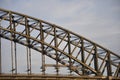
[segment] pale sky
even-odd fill
[[[38,18],[49,22],[63,27],[64,28],[68,29],[91,40],[116,53],[120,55],[120,0],[0,0],[0,8],[2,8],[14,11],[21,13]]]

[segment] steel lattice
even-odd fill
[[[28,63],[27,68],[28,66],[27,72],[30,76],[32,70],[31,67],[31,55],[30,57],[31,52],[30,49],[33,49],[41,53],[42,55],[42,75],[45,75],[46,73],[46,67],[55,67],[56,73],[56,75],[59,75],[59,69],[62,67],[67,67],[69,70],[69,74],[71,74],[74,72],[78,75],[75,75],[80,77],[86,76],[93,77],[102,76],[100,77],[112,76],[112,78],[119,78],[120,72],[120,56],[101,46],[89,40],[84,37],[77,34],[54,24],[49,23],[45,21],[38,19],[22,14],[15,12],[10,11],[2,9],[0,9],[0,37],[3,38],[7,39],[11,41],[11,45],[14,45],[16,48],[16,43],[23,44],[21,45],[27,46],[27,57]],[[45,56],[47,56],[55,60],[56,62],[56,64],[45,64]],[[17,74],[17,62],[14,60],[15,63],[12,68],[12,74]],[[15,58],[17,55],[16,50],[15,52]],[[1,72],[1,67],[0,70]]]

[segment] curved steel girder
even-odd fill
[[[20,36],[26,37],[33,40],[34,41],[36,41],[41,44],[42,43],[44,45],[51,47],[51,48],[56,50],[71,58],[78,62],[82,65],[91,70],[95,73],[97,74],[97,72],[93,69],[87,65],[83,63],[79,60],[75,58],[74,57],[69,55],[61,50],[60,50],[57,48],[48,44],[48,43],[43,42],[36,39],[32,37],[27,36],[18,32],[12,31],[5,29],[4,29],[0,27],[1,30],[3,30],[17,34],[22,35]],[[18,39],[19,40],[15,40],[15,42],[16,42],[29,47],[29,46],[30,45],[26,44]],[[13,39],[11,38],[9,37],[11,36],[8,36],[0,35],[2,37],[9,40],[14,41],[14,37]],[[31,48],[33,48],[33,49],[38,51],[41,52],[43,51],[36,48],[32,45],[31,44]],[[51,56],[46,54],[48,56],[56,60],[57,59]],[[81,75],[81,74],[77,72],[77,71],[73,69],[73,72],[74,70],[77,74]],[[62,62],[62,64],[65,62],[60,61],[61,64]],[[70,67],[68,64],[67,67]],[[65,64],[64,63],[64,65],[65,65]]]
[[[16,14],[22,16],[27,17],[36,21],[50,25],[62,30],[66,32],[68,32],[74,35],[87,41],[93,44],[94,44],[99,47],[102,48],[102,49],[107,51],[114,55],[119,57],[120,59],[120,56],[116,54],[108,49],[92,41],[84,37],[73,32],[61,27],[62,26],[59,26],[55,24],[50,23],[46,21],[44,21],[40,19],[26,15],[21,13],[15,12],[9,10],[1,9],[0,7],[0,11],[4,11],[8,13],[6,14],[13,14],[11,13]],[[37,28],[35,28],[37,27],[29,26],[37,30],[41,30]],[[22,24],[20,25],[25,25],[25,24],[17,22],[16,23]],[[4,18],[4,19],[9,21],[9,19]],[[76,47],[77,45],[74,44]],[[53,35],[52,33],[51,35]],[[70,43],[72,44],[74,43]],[[46,33],[47,33],[47,32],[46,31]],[[60,38],[60,37],[59,36],[59,38]],[[65,41],[66,41],[66,40],[65,39]]]
[[[77,62],[81,64],[81,65],[87,69],[88,69],[94,73],[94,74],[98,74],[98,72],[102,75],[103,75],[101,69],[102,69],[101,67],[103,63],[106,63],[106,65],[108,61],[111,64],[108,64],[109,66],[114,65],[118,69],[120,68],[119,64],[114,64],[114,62],[112,58],[111,57],[113,56],[117,58],[119,61],[120,57],[120,56],[101,46],[87,39],[82,36],[80,36],[70,31],[56,25],[49,23],[45,21],[34,18],[26,15],[15,12],[10,11],[2,9],[0,9],[2,15],[0,15],[1,20],[0,20],[2,23],[2,20],[8,20],[6,21],[10,22],[10,26],[14,25],[13,24],[13,23],[18,25],[14,26],[15,27],[20,24],[20,25],[24,25],[23,26],[32,28],[32,30],[36,30],[40,31],[42,27],[43,28],[45,27],[46,24],[49,27],[44,29],[44,31],[42,28],[42,32],[47,34],[45,38],[49,35],[52,35],[54,38],[50,43],[48,43],[41,39],[41,40],[36,39],[38,38],[32,37],[31,36],[28,32],[30,32],[30,30],[27,32],[25,29],[26,34],[23,34],[19,32],[17,32],[14,30],[10,30],[8,26],[7,29],[1,27],[1,29],[7,31],[11,33],[19,34],[20,36],[24,36],[25,38],[31,40],[29,39],[33,39],[33,40],[43,44],[50,47],[55,50],[67,56],[71,60],[75,62]],[[72,55],[74,51],[76,48],[80,48],[82,50],[81,55],[82,53],[83,52],[84,54],[82,55],[82,60],[80,60],[75,56]],[[92,54],[94,61],[94,62],[94,67],[89,66],[86,62],[88,59],[90,54],[91,56]],[[67,42],[68,49],[69,49],[67,53],[64,50],[65,49],[67,48],[65,46],[63,50],[62,49],[57,47],[62,43],[59,43],[64,41],[65,42]],[[61,40],[60,42],[55,45],[51,45],[52,42],[55,41],[55,38],[58,38]],[[101,65],[98,65],[98,62],[98,61],[95,63],[95,60],[98,60],[98,59],[102,60]],[[102,57],[98,55],[99,50],[99,48],[102,52],[99,53],[100,54],[104,53],[103,57]],[[85,53],[84,52],[87,52],[89,53],[85,59],[84,55]],[[40,28],[36,27],[34,24],[39,24],[39,26],[43,26]],[[72,50],[71,49],[70,51],[71,45],[76,47]],[[13,19],[17,16],[21,17],[15,20]],[[33,23],[29,24],[30,22],[30,20],[34,20]],[[79,71],[77,70],[74,71],[77,72],[79,75]],[[6,38],[11,40],[10,38],[6,36]],[[52,59],[56,59],[49,55],[47,56],[54,58]],[[107,72],[110,73],[107,75],[111,75],[111,72]],[[90,50],[86,48],[90,48],[92,50],[88,51]],[[77,53],[78,56],[81,53]],[[20,20],[23,18],[25,20]],[[78,43],[79,41],[79,45],[75,43]],[[70,65],[70,63],[68,67],[72,66]],[[3,34],[0,36],[4,36]],[[63,36],[65,35],[67,35],[68,36]],[[34,46],[33,44],[32,49]],[[92,63],[92,58],[91,61]],[[44,23],[45,25],[43,25]],[[53,30],[54,28],[54,32]],[[62,36],[61,38],[61,34]],[[17,41],[19,41],[18,39]],[[27,44],[26,46],[28,46]],[[92,45],[92,49],[91,47]],[[90,62],[89,64],[91,64]],[[97,64],[96,66],[95,64],[96,64]],[[115,74],[114,76],[116,76]],[[49,30],[50,29],[52,30]],[[58,33],[60,34],[57,34]],[[63,35],[62,34],[63,34],[65,34]]]

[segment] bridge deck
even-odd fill
[[[11,80],[16,79],[23,79],[21,80],[26,79],[33,79],[46,80],[96,80],[101,79],[99,80],[103,79],[101,80],[107,80],[105,79],[110,80],[119,80],[119,78],[117,78],[109,76],[110,77],[102,76],[97,76],[93,77],[87,76],[80,76],[66,75],[58,75],[52,74],[54,75],[50,74],[43,75],[41,74],[34,74],[30,75],[26,74],[16,74],[18,75],[14,74],[1,74],[0,76],[0,80],[3,79],[13,79]]]

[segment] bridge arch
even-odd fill
[[[80,76],[84,76],[88,75],[92,77],[97,76],[108,76],[119,77],[120,69],[120,56],[107,49],[92,41],[71,31],[70,31],[59,26],[36,18],[31,17],[26,15],[11,11],[2,9],[0,9],[0,37],[3,38],[7,39],[13,42],[14,42],[14,44],[18,43],[28,47],[28,49],[32,49],[31,48],[43,54],[42,57],[42,62],[43,60],[42,67],[43,71],[42,69],[43,74],[45,74],[45,65],[49,66],[53,66],[55,65],[45,64],[45,59],[44,57],[45,55],[55,60],[56,62],[55,66],[56,68],[56,74],[59,74],[59,68],[60,66],[64,66],[68,68],[70,72],[70,73],[74,72],[78,74]],[[28,73],[32,72],[31,71],[30,66],[28,69]],[[17,71],[17,69],[14,69],[14,71]],[[60,63],[61,65],[58,64]]]

